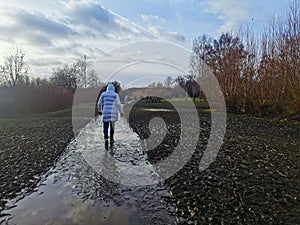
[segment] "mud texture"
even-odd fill
[[[1,146],[0,153],[0,160],[1,164],[0,169],[0,211],[5,208],[7,201],[17,197],[19,199],[23,198],[28,193],[32,192],[40,180],[42,175],[52,167],[65,148],[73,137],[71,118],[71,112],[60,114],[46,114],[31,116],[10,117],[0,119],[1,127],[0,142]]]
[[[300,124],[295,124],[268,122],[260,119],[248,118],[237,116],[228,116],[226,133],[224,143],[219,152],[216,161],[211,164],[209,168],[204,171],[200,172],[198,166],[209,136],[210,128],[210,114],[199,112],[200,124],[200,133],[198,145],[192,158],[177,174],[167,180],[166,184],[170,190],[172,196],[164,200],[171,205],[176,204],[176,216],[183,219],[178,224],[299,224],[300,216]],[[154,117],[160,117],[164,119],[168,128],[168,132],[161,145],[148,153],[149,161],[153,164],[166,157],[172,153],[180,136],[180,121],[176,111],[163,112],[144,110],[146,105],[137,103],[129,113],[129,123],[133,130],[143,139],[149,137],[149,121]],[[190,113],[186,112],[187,118]],[[154,107],[149,104],[149,108]]]

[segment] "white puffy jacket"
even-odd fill
[[[103,122],[110,122],[117,121],[118,119],[118,111],[123,114],[123,111],[119,96],[115,91],[115,88],[113,84],[111,83],[109,83],[107,87],[107,90],[101,94],[101,95],[98,102],[98,110],[103,112]],[[102,111],[102,107],[103,105],[103,109]]]

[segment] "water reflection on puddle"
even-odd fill
[[[147,111],[158,112],[167,112],[174,111],[170,109],[166,109],[154,108],[146,108],[144,109],[143,110],[143,111]]]
[[[96,224],[102,225],[107,224],[111,225],[134,224],[175,224],[175,218],[172,214],[174,210],[174,206],[167,206],[162,200],[164,196],[169,196],[169,193],[162,183],[145,186],[129,186],[124,184],[145,179],[157,179],[151,165],[147,160],[146,154],[142,150],[140,141],[135,133],[131,131],[125,119],[122,119],[116,123],[116,133],[115,137],[116,141],[114,146],[105,151],[102,135],[102,126],[99,120],[91,122],[69,146],[67,152],[62,156],[54,170],[48,172],[48,176],[42,184],[35,192],[16,203],[16,207],[10,209],[4,212],[12,215],[6,218],[6,224],[87,224],[91,225]],[[110,171],[120,182],[119,183],[111,181],[99,174]],[[134,165],[139,165],[139,168],[145,168],[133,179],[129,170],[134,174]],[[112,167],[110,162],[111,157],[117,160]],[[96,171],[91,168],[101,164]],[[88,162],[83,158],[90,159],[95,159]]]

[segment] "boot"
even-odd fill
[[[106,137],[104,138],[105,142],[105,146],[109,145],[108,144],[108,137]]]
[[[110,137],[110,144],[113,144],[114,142],[114,141],[113,137]]]

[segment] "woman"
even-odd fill
[[[108,131],[110,127],[110,143],[113,144],[114,142],[114,137],[115,123],[118,119],[118,112],[120,112],[122,118],[124,113],[123,110],[118,93],[115,92],[115,88],[114,84],[110,83],[109,83],[105,92],[102,93],[99,99],[98,103],[98,107],[97,107],[99,112],[103,117],[102,122],[103,120],[103,128],[105,143],[107,146],[108,142]]]

